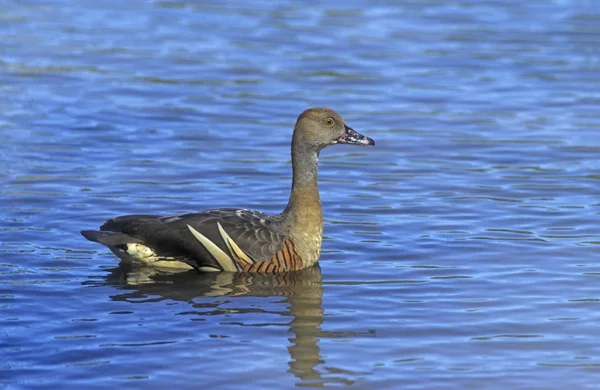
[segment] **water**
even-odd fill
[[[0,383],[1,389],[138,388],[276,388],[336,386],[353,388],[454,389],[584,389],[599,388],[600,350],[599,230],[600,210],[600,12],[595,1],[477,1],[473,0],[385,2],[249,2],[137,1],[56,1],[4,1],[0,5]],[[109,217],[133,213],[175,214],[217,207],[244,207],[277,214],[286,203],[291,179],[289,144],[295,116],[310,106],[329,106],[340,112],[352,128],[377,140],[375,149],[335,145],[321,154],[320,185],[326,223],[321,268],[279,277],[228,275],[163,275],[140,269],[122,269],[108,250],[79,236],[79,229],[93,229]]]

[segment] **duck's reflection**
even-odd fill
[[[147,268],[134,268],[130,266],[121,266],[112,270],[106,277],[105,283],[126,290],[122,293],[111,297],[114,300],[138,301],[141,297],[158,296],[168,299],[191,302],[199,297],[232,296],[281,296],[288,307],[287,311],[278,314],[290,316],[289,331],[293,336],[288,340],[292,343],[288,348],[290,355],[289,366],[292,373],[306,384],[319,386],[324,384],[323,378],[317,368],[319,364],[323,363],[317,338],[322,336],[323,312],[322,304],[323,290],[321,269],[317,266],[305,270],[274,275],[264,275],[233,273],[214,273],[202,275],[192,272],[177,274],[168,274]]]

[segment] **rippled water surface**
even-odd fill
[[[232,2],[172,1],[8,1],[0,4],[0,388],[241,388],[341,387],[405,389],[588,389],[600,387],[600,11],[596,1],[443,0],[315,2],[270,1]],[[111,216],[138,213],[176,214],[216,207],[244,207],[277,214],[287,202],[291,177],[289,143],[296,116],[310,106],[329,106],[339,111],[353,128],[377,140],[375,149],[336,145],[321,153],[320,186],[326,223],[320,268],[279,276],[159,274],[143,269],[121,269],[112,252],[79,236],[80,229],[92,229]]]

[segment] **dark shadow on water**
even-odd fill
[[[274,296],[283,298],[280,302],[286,304],[288,310],[276,314],[292,318],[289,324],[289,332],[293,335],[289,339],[289,371],[301,381],[300,386],[321,387],[328,383],[337,383],[350,384],[354,382],[346,376],[331,375],[331,367],[326,367],[319,346],[319,340],[323,338],[331,338],[374,337],[374,332],[324,332],[320,329],[323,323],[324,312],[322,304],[323,290],[321,269],[318,265],[305,270],[275,275],[264,275],[237,273],[223,273],[199,274],[194,271],[175,274],[163,273],[152,269],[127,266],[120,266],[109,271],[101,284],[118,288],[122,293],[109,297],[116,301],[142,302],[150,300],[167,299],[187,302],[194,307],[212,308],[217,315],[221,310],[218,303],[211,302],[205,305],[199,298],[226,296],[230,297],[243,296],[269,297]],[[273,312],[253,306],[235,309],[238,315],[261,312],[273,314]],[[326,379],[318,366],[329,372]],[[97,281],[85,283],[98,286]]]

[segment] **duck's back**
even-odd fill
[[[240,271],[272,273],[298,269],[302,268],[302,262],[293,242],[280,219],[256,211],[233,209],[220,209],[174,216],[134,215],[118,217],[107,221],[101,226],[100,231],[83,231],[82,234],[87,238],[105,245],[122,259],[137,261],[160,267],[185,268],[193,268],[203,271]]]

